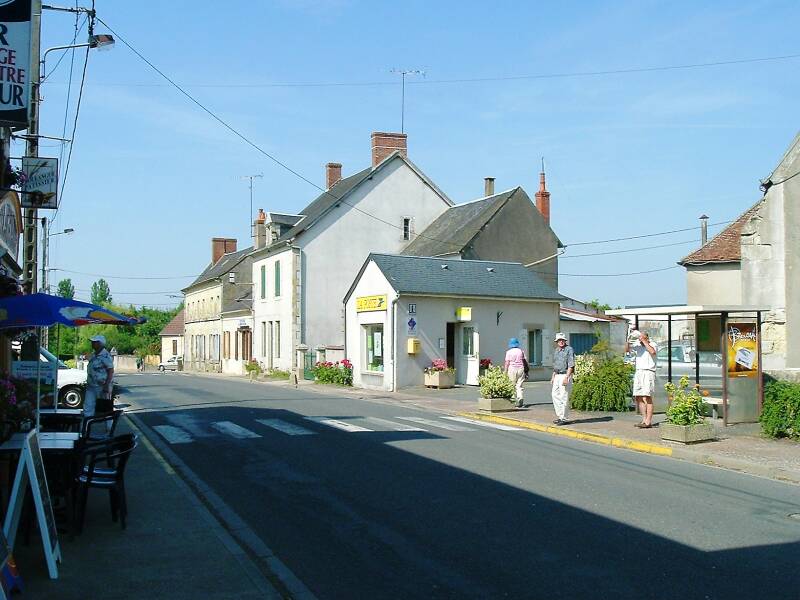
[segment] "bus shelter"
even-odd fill
[[[685,375],[690,382],[698,385],[705,402],[711,406],[713,417],[721,416],[724,425],[757,421],[762,411],[763,391],[761,339],[762,314],[769,309],[763,307],[734,305],[681,306],[635,307],[605,311],[608,316],[619,316],[632,321],[635,328],[646,332],[657,345],[656,390],[656,410],[665,408],[668,403],[663,387],[666,382],[677,383]]]

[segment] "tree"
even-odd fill
[[[91,285],[91,303],[99,305],[112,302],[112,298],[109,286],[105,280],[101,278]]]
[[[60,297],[68,299],[73,299],[75,295],[75,289],[70,278],[60,280],[57,287],[56,294]]]
[[[612,306],[607,303],[601,303],[598,299],[593,299],[586,304],[591,307],[600,312],[603,312],[612,308]]]

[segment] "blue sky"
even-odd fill
[[[522,185],[532,197],[537,188],[540,157],[545,156],[554,230],[565,244],[658,232],[697,225],[699,214],[708,213],[711,223],[732,220],[759,199],[758,180],[769,175],[797,131],[798,59],[644,73],[438,84],[437,80],[509,77],[705,63],[800,53],[796,32],[800,6],[797,2],[562,2],[556,3],[297,0],[218,2],[97,0],[97,15],[200,101],[268,151],[322,187],[326,161],[342,162],[347,176],[369,165],[369,132],[400,130],[400,88],[393,68],[425,69],[427,76],[407,85],[405,122],[410,156],[456,203],[482,196],[484,176],[496,176],[498,190]],[[169,86],[120,42],[109,52],[91,51],[68,179],[53,231],[74,226],[75,233],[51,238],[51,265],[75,271],[130,277],[197,275],[209,261],[212,236],[238,237],[241,247],[249,245],[249,191],[241,175],[257,173],[254,208],[296,213],[319,192],[247,146]],[[597,298],[615,305],[685,302],[685,277],[682,269],[625,277],[585,277],[669,267],[696,246],[697,231],[641,240],[570,248],[561,260],[561,292],[581,299]],[[108,277],[116,301],[165,306],[191,278],[127,279]],[[69,53],[43,86],[42,134],[62,136],[70,60]],[[44,13],[43,48],[70,43],[75,18],[65,13]],[[684,245],[613,255],[572,258],[568,256],[672,243]],[[52,281],[70,275],[83,298],[96,277],[55,271]],[[381,83],[345,86],[278,86],[274,83]],[[41,156],[59,156],[58,142],[43,141]],[[71,131],[77,88],[73,83],[67,133]],[[77,53],[72,81],[79,82],[83,53]],[[56,66],[57,54],[49,54],[48,70]]]

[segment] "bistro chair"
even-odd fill
[[[115,409],[112,412],[85,418],[81,424],[80,437],[83,442],[93,442],[107,440],[113,438],[115,433],[118,421],[123,412],[123,409]]]
[[[138,443],[138,437],[131,432],[104,441],[92,442],[86,445],[81,451],[72,494],[75,526],[74,530],[80,533],[83,528],[89,488],[105,489],[109,491],[112,518],[114,522],[120,521],[122,529],[126,529],[127,505],[124,481],[124,473],[128,460]],[[104,464],[100,465],[101,460]]]

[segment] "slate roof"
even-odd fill
[[[162,336],[184,336],[184,310],[180,310],[176,315],[162,330],[159,335]]]
[[[443,213],[412,241],[408,245],[403,251],[404,255],[417,256],[431,256],[459,253],[520,188],[519,187],[461,205],[453,206]]]
[[[562,297],[555,289],[546,283],[537,275],[519,263],[462,260],[380,254],[370,254],[362,270],[372,259],[391,284],[399,293],[450,296],[481,297],[496,297],[520,299],[538,299],[559,301]],[[347,299],[355,288],[355,282],[346,296]]]
[[[252,246],[239,251],[225,254],[215,264],[209,264],[203,272],[199,275],[197,279],[183,290],[187,290],[201,283],[223,276],[233,269],[243,258],[253,250]]]
[[[741,232],[743,227],[755,213],[761,203],[761,200],[743,214],[700,248],[682,259],[678,264],[685,266],[712,263],[722,263],[741,262]]]
[[[225,300],[222,307],[221,313],[225,313],[243,310],[252,310],[252,288],[251,288],[236,297]]]

